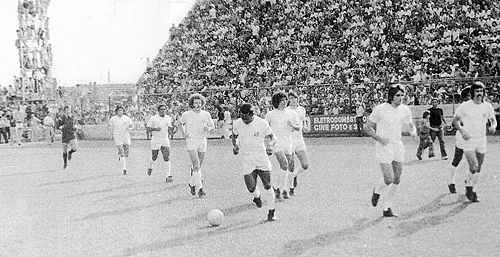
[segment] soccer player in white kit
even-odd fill
[[[275,137],[276,141],[274,148],[274,153],[280,166],[281,172],[277,177],[278,181],[274,184],[276,197],[277,199],[281,199],[282,194],[284,199],[289,199],[288,188],[288,173],[294,171],[289,169],[289,164],[292,159],[292,131],[299,131],[300,129],[295,113],[291,111],[285,110],[287,103],[287,97],[283,92],[278,92],[272,96],[272,104],[275,109],[266,114],[265,119],[270,125]]]
[[[146,128],[147,131],[151,131],[152,136],[151,139],[151,145],[152,155],[148,167],[147,174],[151,176],[153,169],[153,165],[158,157],[159,151],[161,151],[164,163],[166,175],[165,183],[169,183],[173,182],[173,178],[171,174],[171,163],[169,159],[170,151],[169,127],[172,127],[172,120],[170,116],[166,115],[167,105],[161,104],[157,106],[158,114],[151,117],[147,123]]]
[[[460,162],[462,159],[464,152],[463,150],[464,140],[460,132],[457,129],[455,136],[455,147],[454,156],[452,162],[452,168],[449,173],[448,182],[448,189],[450,193],[455,194],[456,192],[455,177],[456,173],[458,170],[458,166]],[[471,94],[470,87],[467,87],[462,90],[461,94],[462,102],[465,102],[471,99]]]
[[[410,127],[410,134],[415,138],[417,137],[416,128],[413,123],[410,108],[402,104],[404,93],[403,85],[395,84],[390,87],[388,91],[388,98],[387,102],[376,106],[369,117],[365,126],[365,132],[377,141],[375,146],[376,152],[376,156],[379,162],[384,177],[379,181],[378,185],[374,188],[371,201],[373,206],[376,207],[380,196],[384,188],[389,187],[383,212],[383,217],[398,217],[392,212],[391,205],[399,187],[402,171],[405,151],[401,138],[402,126],[406,125]]]
[[[268,155],[272,154],[273,134],[271,128],[267,122],[261,118],[254,116],[252,105],[245,103],[240,108],[240,114],[241,118],[235,121],[233,127],[233,135],[232,139],[233,147],[233,152],[235,155],[240,154],[240,158],[245,184],[248,190],[254,197],[253,201],[259,209],[262,207],[261,193],[257,183],[257,177],[260,177],[264,190],[264,196],[266,201],[268,213],[267,220],[272,221],[276,220],[275,215],[275,195],[272,189],[270,172],[272,168]]]
[[[284,110],[292,111],[296,113],[300,129],[300,130],[292,132],[292,156],[291,160],[289,164],[289,170],[293,170],[293,175],[289,177],[289,193],[291,196],[295,196],[295,188],[297,185],[297,176],[305,171],[309,168],[309,164],[308,157],[302,131],[308,132],[308,128],[305,124],[306,116],[306,112],[305,108],[299,105],[298,99],[298,95],[292,92],[288,94],[289,106]],[[297,156],[300,162],[300,166],[295,169],[295,163],[294,158],[295,154]]]
[[[464,139],[463,148],[469,167],[469,172],[466,177],[466,191],[465,195],[470,202],[479,202],[475,188],[478,182],[486,151],[486,125],[488,120],[491,124],[488,128],[489,132],[494,133],[497,123],[494,114],[494,109],[490,103],[483,101],[485,96],[484,85],[482,82],[474,82],[471,88],[471,95],[472,99],[460,105],[456,111],[453,119],[453,123]]]
[[[134,126],[131,119],[126,115],[124,115],[124,106],[116,106],[115,111],[116,115],[111,118],[109,122],[109,127],[111,130],[114,140],[119,152],[119,159],[121,159],[123,166],[123,175],[127,175],[127,169],[126,158],[128,158],[131,141],[129,130],[133,128]]]
[[[189,185],[192,195],[195,196],[197,190],[199,198],[207,194],[203,189],[201,170],[201,166],[204,160],[207,147],[207,136],[209,131],[215,128],[211,115],[206,111],[202,110],[206,103],[205,97],[198,93],[195,93],[190,96],[188,100],[188,105],[192,109],[183,113],[179,121],[181,131],[186,139],[186,148],[192,163],[192,170]]]

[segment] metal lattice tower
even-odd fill
[[[22,87],[23,96],[23,100],[48,100],[56,98],[56,80],[51,76],[52,62],[52,57],[49,33],[49,19],[47,15],[47,10],[51,0],[18,0],[18,10],[19,28],[17,31],[16,45],[19,51],[20,72],[21,76],[16,77],[16,84]]]

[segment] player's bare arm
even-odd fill
[[[368,120],[365,125],[364,130],[367,134],[381,144],[385,146],[386,145],[389,143],[389,140],[386,138],[378,136],[375,129],[376,128],[376,124],[369,119]]]
[[[452,123],[456,129],[460,132],[464,140],[468,140],[470,138],[468,133],[467,132],[463,130],[460,120],[460,117],[456,116],[453,119]]]
[[[495,133],[497,125],[497,122],[495,117],[491,118],[489,118],[490,125],[488,129],[490,133]]]
[[[270,134],[265,136],[265,140],[266,152],[268,155],[272,155],[273,153],[273,148],[276,142],[276,141],[273,134],[272,133]]]

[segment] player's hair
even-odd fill
[[[117,113],[121,108],[125,113],[125,110],[123,106],[119,105],[118,104],[115,108],[115,113]]]
[[[190,95],[190,97],[188,99],[188,104],[190,108],[194,108],[194,100],[197,99],[201,100],[202,102],[202,107],[204,107],[206,103],[206,98],[202,95],[198,93],[197,93]]]
[[[65,111],[71,107],[67,106],[64,106],[63,109],[63,111]]]
[[[473,92],[477,89],[482,89],[483,91],[483,98],[485,94],[484,93],[485,86],[482,82],[478,81],[477,81],[473,83],[470,89],[471,98],[474,98],[475,96],[475,92]]]
[[[253,115],[254,113],[252,105],[249,103],[245,103],[241,105],[240,109],[240,113],[243,114],[249,114]]]
[[[424,119],[430,116],[430,112],[426,110],[426,111],[423,112],[423,114],[422,118],[424,118]]]
[[[435,101],[438,102],[438,98],[435,98],[435,97],[431,99],[431,103]]]
[[[165,107],[166,109],[166,105],[164,104],[159,104],[157,107],[158,112],[159,111],[161,107]]]
[[[472,87],[468,86],[464,88],[461,93],[461,98],[463,102],[466,98],[467,99],[468,96],[471,96],[471,88]]]
[[[288,97],[291,98],[291,97],[296,98],[298,99],[298,95],[294,92],[290,92],[289,94],[288,92]]]
[[[272,101],[271,101],[274,108],[278,108],[279,104],[282,100],[282,99],[286,99],[287,97],[283,92],[279,92],[275,94],[272,97]]]
[[[403,85],[399,84],[393,84],[395,85],[391,85],[388,91],[388,97],[387,102],[391,105],[395,94],[400,91],[404,93],[405,92],[404,87]]]

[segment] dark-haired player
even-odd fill
[[[264,190],[264,196],[266,200],[268,212],[267,221],[275,221],[275,195],[272,189],[270,171],[272,168],[268,155],[272,153],[273,135],[271,128],[267,122],[261,118],[254,116],[253,107],[249,104],[243,104],[240,108],[240,112],[241,118],[235,121],[233,127],[233,135],[232,139],[233,147],[233,152],[235,155],[239,154],[245,183],[248,190],[254,197],[253,201],[258,208],[262,207],[261,193],[257,183],[257,177],[260,177]],[[238,144],[236,139],[238,137]]]
[[[169,127],[172,127],[172,120],[170,116],[166,114],[166,105],[162,104],[157,106],[158,114],[151,117],[147,123],[146,129],[152,133],[151,141],[151,145],[152,155],[148,167],[147,175],[151,175],[153,168],[154,163],[158,157],[159,151],[161,151],[164,163],[166,175],[165,183],[173,182],[173,178],[171,174],[171,163],[169,158],[170,154],[170,150]]]
[[[453,123],[464,139],[463,150],[469,165],[469,172],[466,177],[466,196],[469,201],[474,202],[479,202],[477,194],[474,188],[477,185],[486,151],[486,125],[489,120],[490,124],[488,130],[494,134],[497,123],[494,114],[494,109],[490,103],[483,101],[485,94],[485,88],[483,82],[474,82],[471,88],[471,100],[461,104],[457,109],[454,116]]]
[[[265,119],[269,124],[274,134],[276,141],[274,148],[274,154],[280,166],[281,173],[277,175],[278,181],[274,184],[275,190],[276,198],[281,199],[281,193],[284,199],[289,199],[288,187],[288,177],[290,172],[292,177],[293,170],[290,170],[289,164],[292,160],[292,132],[301,130],[300,129],[295,112],[285,110],[287,103],[287,97],[283,92],[278,92],[272,96],[272,104],[275,109],[274,109],[266,114]]]
[[[111,118],[109,122],[109,127],[113,136],[113,138],[118,149],[119,159],[121,159],[123,166],[123,175],[127,175],[126,157],[128,159],[131,142],[131,138],[130,135],[129,130],[133,128],[134,126],[130,117],[124,114],[125,110],[123,106],[116,106],[115,111],[116,115]]]
[[[378,185],[374,188],[371,201],[373,206],[377,206],[380,195],[384,189],[388,187],[385,204],[383,212],[383,217],[398,217],[393,213],[391,208],[393,200],[398,190],[402,173],[405,150],[401,138],[402,127],[405,125],[410,127],[410,133],[413,137],[417,136],[415,127],[412,121],[411,111],[407,106],[402,104],[402,100],[404,96],[404,91],[403,86],[399,84],[395,84],[389,88],[387,102],[376,106],[369,117],[365,126],[365,132],[375,139],[376,156],[379,162],[384,177],[379,181]]]
[[[76,121],[74,115],[73,115],[69,106],[65,106],[63,109],[63,114],[57,122],[56,126],[62,133],[63,157],[64,164],[63,166],[64,170],[67,166],[67,161],[72,159],[72,154],[77,151],[78,145],[76,137]],[[68,151],[68,147],[71,149]]]

